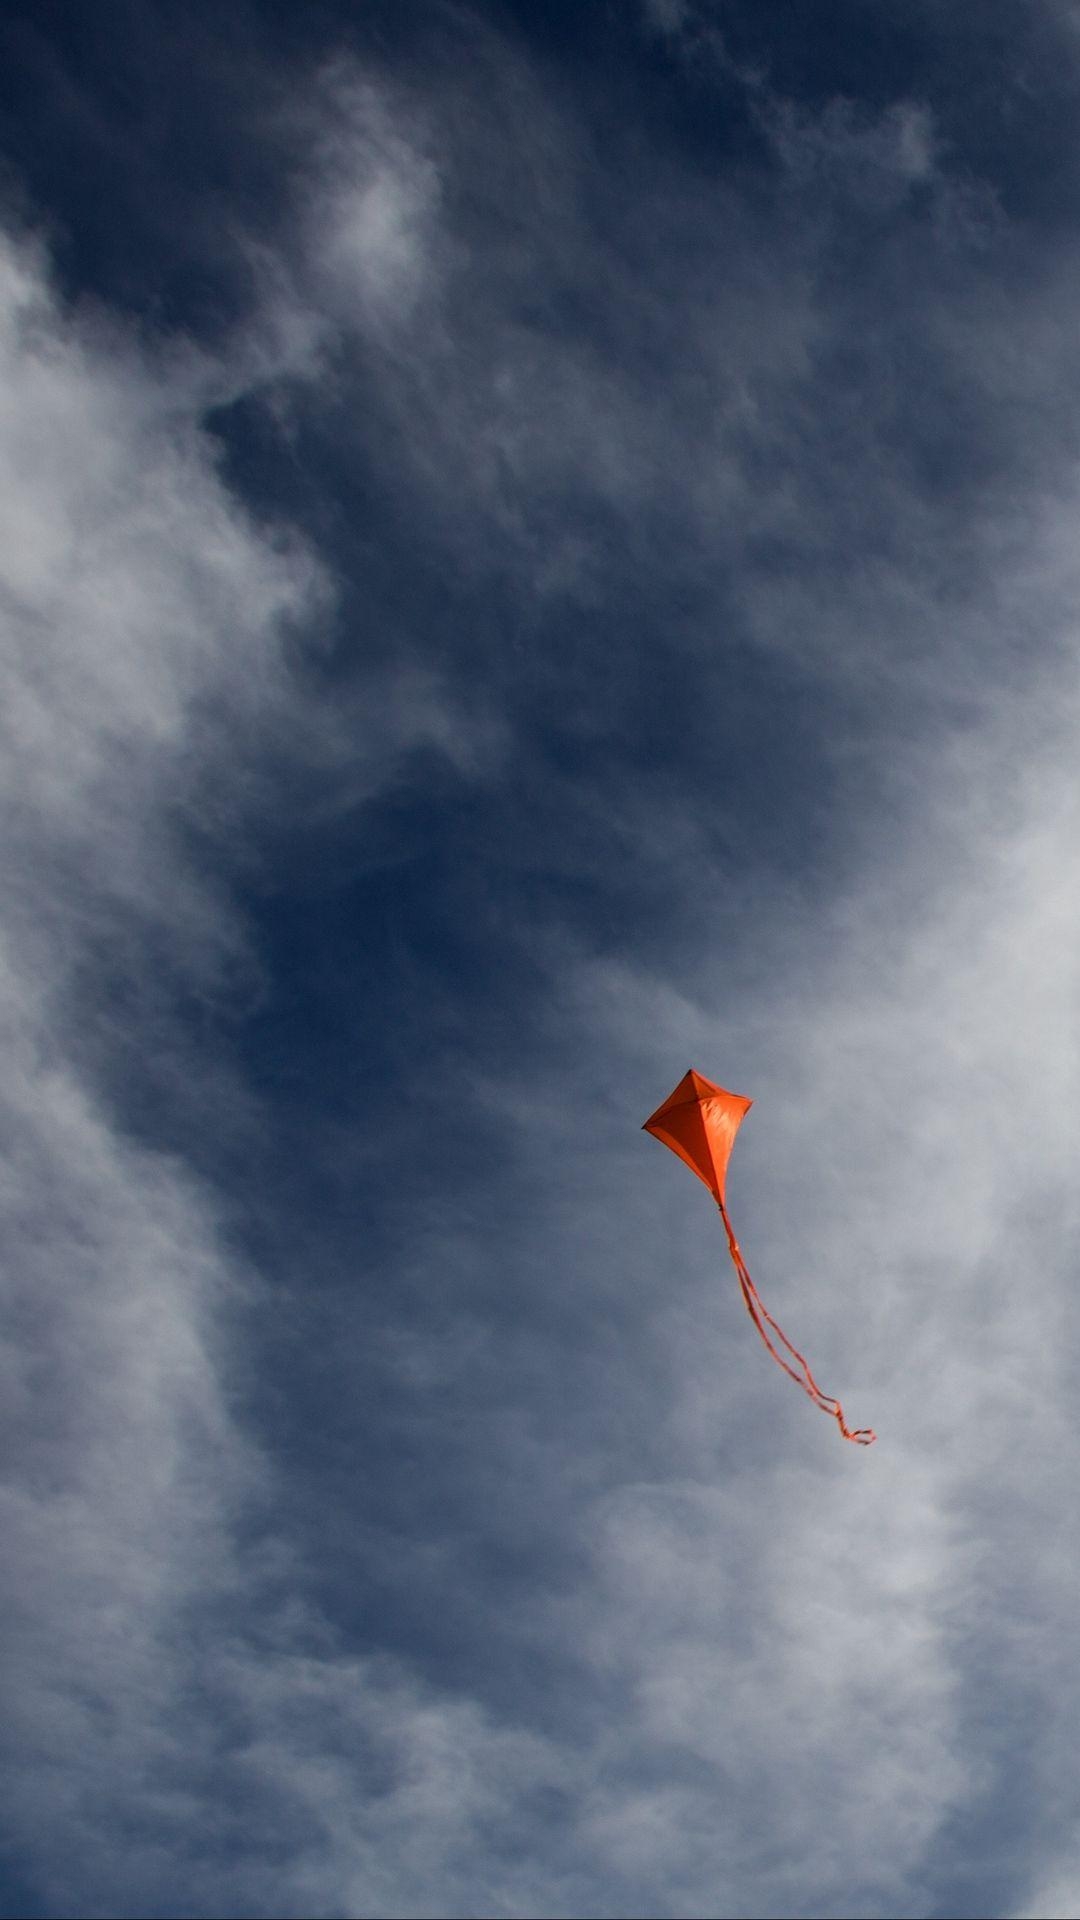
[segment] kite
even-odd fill
[[[738,1129],[753,1101],[728,1091],[691,1069],[642,1127],[674,1151],[708,1187],[717,1201],[746,1308],[770,1355],[822,1411],[835,1418],[844,1439],[868,1447],[877,1437],[871,1429],[849,1429],[839,1401],[820,1390],[807,1362],[765,1308],[745,1264],[725,1205],[725,1183],[728,1162]],[[791,1358],[786,1360],[774,1344],[767,1329],[771,1330]],[[798,1362],[798,1372],[789,1360]]]

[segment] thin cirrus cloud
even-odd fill
[[[209,1675],[203,1637],[217,1643],[225,1598],[260,1582],[239,1563],[232,1531],[265,1494],[266,1463],[229,1409],[227,1320],[252,1280],[224,1241],[222,1208],[177,1157],[138,1145],[117,1105],[117,1065],[132,1078],[131,1040],[201,1075],[202,1124],[235,1127],[243,1092],[184,1047],[155,972],[213,1004],[256,966],[228,888],[229,842],[244,826],[244,740],[253,760],[282,734],[289,632],[325,602],[320,570],[300,543],[256,526],[223,484],[191,399],[190,369],[154,363],[122,328],[61,311],[40,250],[25,238],[8,240],[3,255],[6,488],[15,510],[5,541],[5,1115],[8,1227],[4,1391],[14,1430],[6,1487],[7,1740],[16,1771],[6,1815],[50,1905],[114,1904],[131,1911],[149,1897],[163,1838],[139,1844],[140,1796],[171,1797],[172,1873],[194,1845],[183,1811],[212,1794],[217,1738],[189,1701],[197,1674],[210,1699],[237,1691]],[[409,688],[418,728],[444,735],[433,690]],[[379,754],[394,737],[394,699],[386,696]],[[216,1903],[212,1871],[200,1898]],[[219,857],[206,871],[207,840]]]
[[[1038,253],[1038,235],[957,151],[948,101],[796,102],[741,52],[684,82],[747,90],[747,151],[726,170],[625,123],[600,146],[585,93],[471,16],[453,15],[472,62],[390,63],[331,47],[294,81],[280,231],[241,245],[254,303],[221,343],[147,340],[101,305],[65,303],[25,236],[4,249],[3,394],[14,523],[5,543],[9,1282],[3,1366],[17,1435],[5,1492],[14,1857],[43,1911],[871,1913],[1025,1911],[1069,1895],[1071,1601],[1076,881],[1071,252]],[[635,1129],[690,1060],[756,1097],[732,1166],[732,1210],[762,1293],[878,1448],[851,1457],[752,1345],[699,1194]],[[685,32],[702,10],[654,6],[654,27]]]

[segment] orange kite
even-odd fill
[[[737,1131],[752,1103],[749,1098],[729,1092],[691,1069],[661,1106],[645,1122],[643,1127],[675,1152],[707,1186],[717,1200],[747,1311],[772,1357],[821,1410],[835,1419],[845,1439],[867,1447],[877,1438],[871,1429],[851,1430],[845,1422],[840,1402],[820,1390],[806,1361],[764,1307],[745,1264],[728,1215],[724,1199],[727,1166]],[[767,1330],[768,1326],[801,1371],[796,1370],[774,1345]]]

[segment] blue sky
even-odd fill
[[[384,5],[10,0],[0,31],[0,368],[4,1131],[2,1912],[47,1915],[1055,1916],[1080,1903],[1076,1499],[1080,861],[1077,509],[1080,505],[1080,7],[689,0]],[[763,1297],[876,1448],[851,1449],[768,1362],[743,1313],[720,1226],[701,1189],[639,1126],[690,1066],[754,1098],[728,1177],[734,1223]]]

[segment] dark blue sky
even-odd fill
[[[6,1488],[9,1794],[0,1906],[8,1914],[1016,1916],[1075,1911],[1073,1282],[1078,1138],[1075,515],[1080,379],[1080,14],[1074,8],[635,0],[592,5],[35,4],[0,24],[0,459],[4,460],[5,910],[0,989],[12,1065],[3,1111],[10,1278],[2,1361],[14,1435]],[[762,1294],[877,1448],[847,1449],[760,1353],[703,1194],[639,1126],[689,1066],[755,1097],[733,1161],[728,1200]]]

